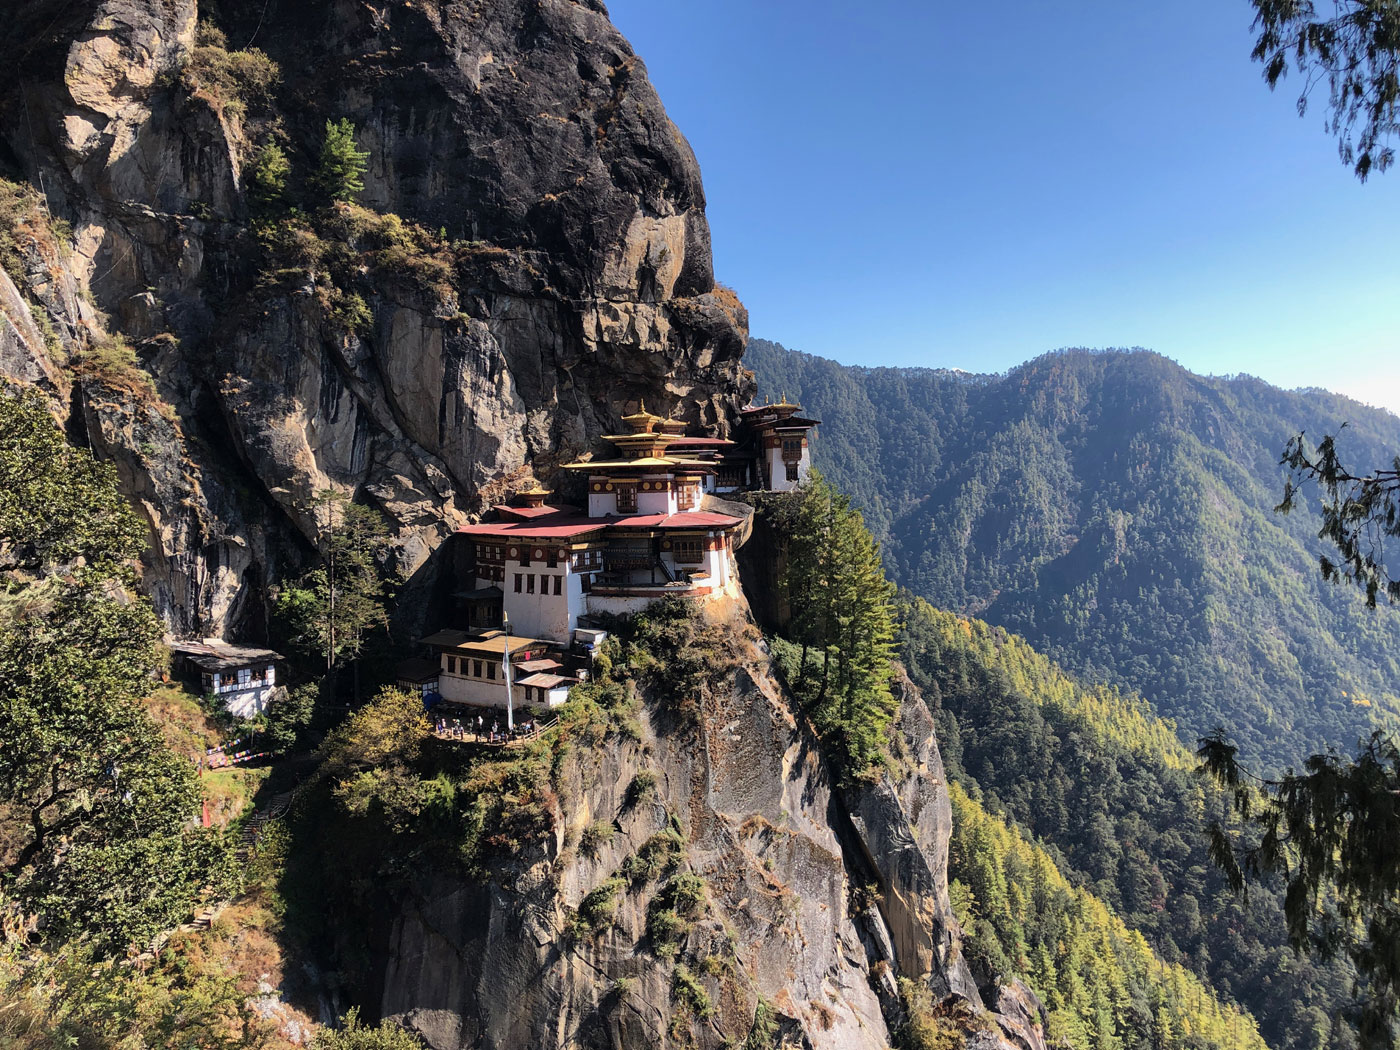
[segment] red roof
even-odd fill
[[[741,525],[741,519],[726,515],[709,512],[685,512],[671,515],[660,514],[636,515],[608,519],[608,524],[614,528],[683,529],[729,527]]]
[[[536,507],[509,505],[495,505],[492,509],[502,516],[519,520],[533,519],[551,515],[557,515],[570,513],[577,514],[578,508],[573,506],[563,505],[543,505]]]
[[[555,521],[511,521],[462,526],[458,529],[459,533],[473,536],[534,539],[539,538],[563,538],[575,536],[602,528],[608,523],[607,519],[583,518],[568,516]]]
[[[548,521],[543,520],[487,523],[459,527],[458,533],[479,537],[538,539],[573,537],[592,531],[612,528],[629,529],[689,529],[728,528],[741,524],[741,519],[726,515],[709,512],[684,512],[672,515],[658,514],[612,516],[589,518],[561,515],[558,520]]]

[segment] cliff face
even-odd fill
[[[931,718],[918,692],[906,681],[894,747],[906,756],[901,770],[869,785],[841,790],[831,782],[816,743],[775,681],[759,634],[738,617],[711,627],[733,652],[730,671],[717,673],[680,714],[675,696],[643,694],[637,738],[571,749],[560,777],[553,836],[493,868],[490,881],[474,885],[430,874],[418,879],[394,918],[386,945],[382,1010],[420,1032],[434,1049],[540,1047],[726,1046],[749,1039],[756,1014],[768,1013],[772,1027],[752,1046],[871,1049],[887,1047],[905,1018],[897,977],[928,989],[936,1002],[964,1004],[968,1047],[1043,1050],[1039,1004],[1022,988],[992,990],[989,1010],[960,957],[960,934],[947,904],[946,863],[951,820]],[[659,950],[654,911],[668,904],[668,879],[696,875],[703,899],[673,954]],[[656,837],[675,833],[678,849],[675,871],[637,875]],[[601,892],[612,902],[605,921],[580,934],[569,927]],[[676,971],[684,969],[702,988],[704,1007],[698,1009]],[[636,789],[639,774],[655,783],[642,798]],[[605,837],[589,835],[600,823],[613,831]]]
[[[13,15],[27,42],[0,97],[0,165],[47,194],[47,206],[14,223],[16,247],[0,280],[0,366],[7,377],[48,387],[78,436],[112,459],[153,526],[146,580],[160,610],[179,633],[258,633],[266,584],[299,563],[316,528],[308,500],[330,486],[376,503],[390,518],[400,538],[400,570],[425,593],[434,572],[428,558],[451,529],[532,469],[546,479],[646,396],[649,407],[722,427],[749,391],[740,364],[747,317],[735,297],[714,285],[699,169],[687,143],[667,117],[639,61],[597,4],[527,0],[372,5],[350,0],[271,5],[265,13],[195,0],[25,0]],[[258,241],[247,194],[249,166],[262,144],[284,142],[298,187],[314,167],[326,119],[352,120],[370,160],[360,201],[373,213],[394,213],[437,234],[401,266],[352,263],[332,273],[316,254],[327,242],[293,245],[293,263]],[[250,41],[281,66],[280,84],[240,100],[209,62]],[[362,252],[364,211],[341,208],[335,238]],[[132,344],[155,390],[113,362],[112,341]],[[195,31],[201,18],[224,27],[231,42],[211,50]],[[368,309],[350,324],[330,306],[355,297]],[[52,216],[72,223],[73,249],[53,229]]]
[[[725,429],[751,386],[740,364],[747,318],[740,303],[714,282],[698,166],[628,47],[597,2],[518,0],[243,4],[188,0],[23,0],[6,11],[21,47],[0,87],[0,242],[0,375],[47,390],[71,437],[108,458],[152,527],[144,583],[176,633],[260,636],[269,584],[304,565],[317,530],[309,500],[331,486],[381,507],[396,530],[408,609],[421,611],[436,572],[433,554],[453,528],[532,473],[545,481],[645,398],[649,408]],[[751,1045],[882,1048],[905,1017],[898,977],[971,1010],[968,1046],[1039,1048],[1034,1006],[996,989],[987,1004],[962,963],[945,886],[949,815],[931,719],[909,688],[896,742],[901,771],[857,788],[833,786],[815,742],[772,677],[762,641],[737,612],[726,637],[743,651],[721,684],[694,697],[645,696],[637,733],[571,752],[562,766],[553,834],[473,881],[424,871],[396,907],[382,951],[382,1012],[410,1023],[435,1047],[719,1045],[757,1033]],[[309,182],[327,119],[352,120],[370,160],[359,205],[327,206]],[[292,163],[291,194],[271,217],[249,198],[257,150],[281,142]],[[266,51],[282,76],[259,84],[252,44]],[[682,916],[685,927],[661,944],[657,910]],[[640,874],[636,859],[664,848],[671,858]],[[228,39],[196,28],[212,19]]]

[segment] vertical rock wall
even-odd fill
[[[1,282],[0,368],[8,378],[49,388],[59,410],[82,420],[93,445],[112,460],[153,528],[147,585],[176,633],[256,634],[265,587],[303,561],[316,531],[307,500],[331,486],[381,507],[399,535],[399,570],[425,595],[435,569],[428,558],[450,532],[528,471],[544,476],[588,447],[638,401],[722,428],[749,390],[739,362],[747,331],[743,306],[714,284],[699,168],[684,138],[667,118],[641,64],[598,4],[528,0],[370,4],[352,0],[260,5],[172,0],[22,0],[14,16],[28,43],[0,95],[0,174],[44,189],[49,213],[73,225],[72,246],[19,229],[28,266]],[[441,233],[444,266],[432,283],[378,270],[355,277],[370,323],[349,330],[328,314],[317,276],[268,278],[250,221],[245,172],[261,144],[283,141],[301,190],[314,167],[326,119],[350,118],[370,159],[361,203]],[[253,43],[281,65],[281,80],[263,109],[237,108],[187,75],[201,18],[227,30],[230,50]],[[112,336],[133,344],[156,389],[146,402],[72,366],[88,347]],[[63,339],[56,355],[24,315],[36,304]],[[170,426],[136,425],[147,404],[164,404]]]

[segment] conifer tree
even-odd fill
[[[273,141],[268,143],[259,150],[249,175],[249,195],[256,204],[266,209],[274,207],[284,199],[291,167],[285,152],[277,142]]]
[[[846,773],[858,776],[876,760],[896,707],[890,689],[894,643],[893,587],[885,577],[877,545],[849,500],[814,471],[800,492],[796,512],[789,517],[787,569],[784,582],[793,614],[789,633],[803,647],[796,691],[809,702],[814,722],[835,746]]]
[[[367,168],[368,152],[359,150],[355,140],[355,127],[347,118],[336,121],[327,120],[316,180],[317,188],[332,201],[351,201],[364,189],[363,174]]]
[[[358,661],[370,632],[388,625],[386,606],[388,582],[379,568],[391,542],[382,516],[371,508],[351,502],[347,496],[332,489],[318,493],[314,505],[321,531],[318,542],[323,562],[278,596],[278,612],[295,632],[295,639],[304,649],[322,656],[328,677],[333,679],[341,668],[351,665],[356,677],[354,691],[358,700]]]

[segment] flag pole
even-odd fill
[[[513,734],[514,725],[513,720],[513,704],[512,673],[510,663],[510,644],[511,626],[509,620],[508,613],[503,613],[505,640],[503,647],[503,666],[507,699],[508,733]]]

